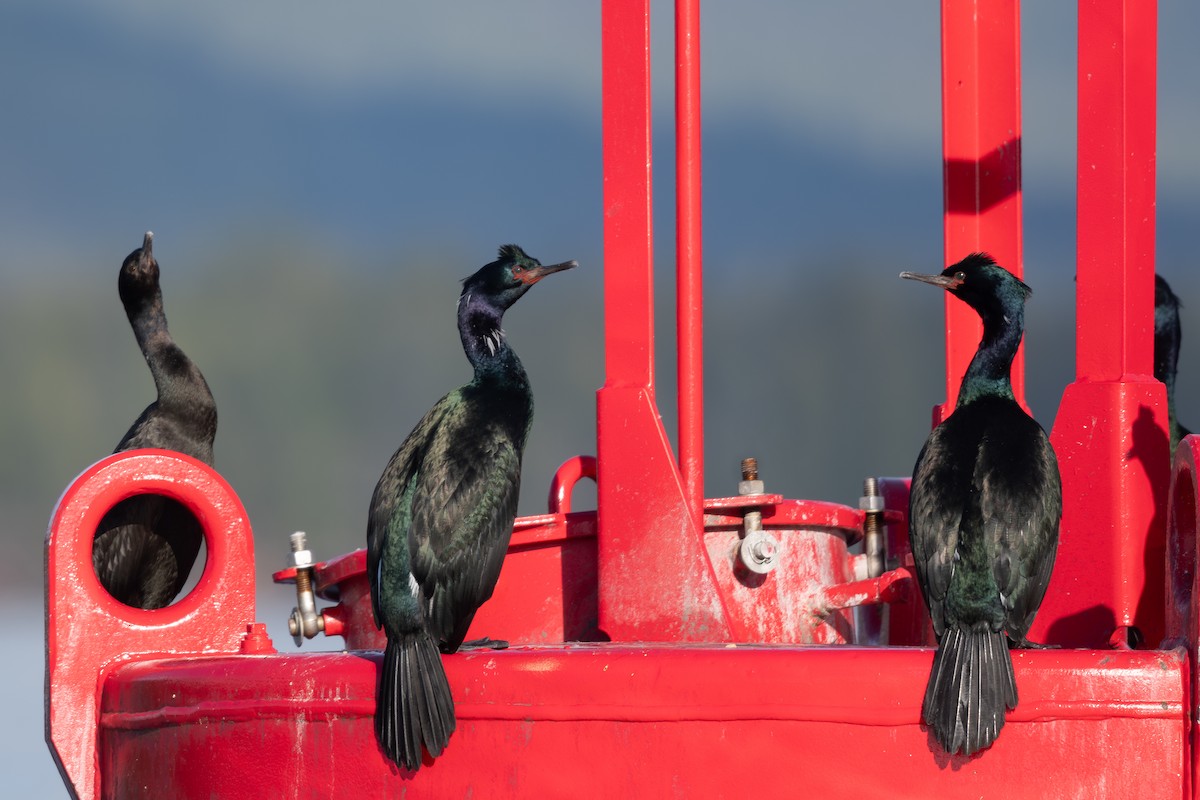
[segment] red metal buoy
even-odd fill
[[[1079,312],[1080,331],[1105,328],[1104,347],[1084,350],[1051,436],[1064,467],[1063,548],[1037,624],[1055,641],[1088,648],[1013,651],[1020,700],[994,745],[971,758],[942,753],[920,722],[931,657],[928,619],[913,583],[906,529],[908,479],[871,479],[860,508],[773,495],[748,463],[736,497],[703,498],[699,270],[698,0],[677,3],[681,129],[679,241],[688,250],[680,294],[680,456],[662,427],[654,386],[653,253],[649,0],[605,0],[602,7],[606,374],[597,396],[597,454],[569,459],[554,477],[547,514],[517,519],[499,584],[467,635],[509,639],[508,650],[466,650],[443,657],[459,724],[444,753],[414,773],[401,771],[379,751],[372,722],[380,657],[361,551],[318,562],[297,539],[295,563],[274,578],[311,587],[295,635],[343,635],[347,651],[279,654],[255,617],[253,544],[247,515],[232,488],[210,467],[170,452],[136,451],[108,457],[80,474],[59,500],[47,539],[47,738],[67,784],[78,798],[615,797],[1200,798],[1198,513],[1200,437],[1186,437],[1171,464],[1159,442],[1140,447],[1137,435],[1165,435],[1161,387],[1148,380],[1148,290],[1152,267],[1154,2],[1089,0],[1080,3],[1080,117],[1115,123],[1090,125],[1081,161]],[[994,248],[1020,266],[1019,5],[1016,0],[942,2],[947,248]],[[148,491],[183,502],[203,526],[209,559],[195,589],[167,609],[144,611],[119,605],[100,588],[91,566],[91,540],[102,517],[116,502]],[[962,375],[963,319],[950,304],[947,389]],[[597,480],[597,511],[572,510],[571,489],[584,478]],[[1133,630],[1152,637],[1137,650]]]

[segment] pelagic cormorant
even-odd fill
[[[1181,328],[1179,316],[1180,301],[1163,278],[1156,273],[1154,349],[1154,377],[1165,384],[1168,403],[1168,416],[1171,454],[1172,458],[1179,442],[1191,432],[1178,422],[1175,399],[1176,372],[1181,340]]]
[[[526,373],[500,326],[504,312],[544,276],[576,266],[574,260],[545,267],[516,245],[504,245],[496,259],[465,280],[458,304],[458,327],[463,347],[475,373],[472,381],[441,398],[413,429],[385,468],[371,499],[367,535],[368,572],[375,620],[387,636],[375,717],[376,737],[387,756],[410,771],[420,768],[422,745],[433,757],[440,754],[455,727],[453,702],[439,653],[453,653],[462,643],[477,608],[491,596],[503,562],[517,509],[522,453],[532,419],[533,399]]]
[[[151,371],[158,397],[138,417],[113,452],[147,448],[175,450],[211,465],[217,421],[215,402],[202,373],[171,338],[163,308],[159,266],[152,253],[152,233],[147,232],[142,246],[124,260],[119,275],[119,294],[139,346]],[[151,609],[167,606],[183,588],[203,542],[203,532],[196,518],[175,500],[152,494],[142,494],[118,503],[102,518],[93,543],[93,566],[101,583],[113,597],[130,606]]]
[[[1024,303],[1032,290],[989,257],[976,252],[937,275],[900,274],[941,287],[972,306],[983,321],[983,337],[962,381],[955,411],[931,432],[914,466],[909,507],[909,534],[919,583],[930,613],[938,643],[923,704],[923,719],[947,753],[972,754],[992,744],[1018,699],[1009,646],[1037,646],[1025,639],[1047,587],[1056,553],[1062,504],[1061,482],[1055,454],[1043,429],[1015,401],[1010,378],[1011,364],[1023,334]]]

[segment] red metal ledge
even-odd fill
[[[1014,654],[1021,701],[994,747],[976,758],[946,758],[918,722],[931,656],[930,649],[719,645],[647,646],[610,644],[531,647],[458,653],[445,659],[460,724],[444,754],[415,774],[396,771],[375,746],[372,722],[378,653],[172,659],[129,664],[111,674],[104,687],[100,753],[105,797],[160,797],[161,787],[176,787],[178,798],[299,796],[326,797],[470,797],[791,797],[863,797],[1182,798],[1190,672],[1184,651],[1021,651]]]

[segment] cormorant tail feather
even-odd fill
[[[436,643],[428,633],[421,632],[394,638],[390,636],[385,649],[375,719],[375,728],[378,741],[385,754],[398,765],[409,770],[420,769],[423,746],[433,758],[441,754],[456,726],[453,699]]]
[[[1002,631],[991,631],[985,624],[969,630],[953,624],[946,629],[934,658],[921,715],[940,745],[950,754],[959,752],[970,755],[988,747],[994,742],[1005,722],[1005,712],[1017,706],[1017,691],[1011,657]]]

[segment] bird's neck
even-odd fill
[[[476,382],[487,381],[513,382],[521,384],[528,382],[521,362],[509,344],[501,326],[503,312],[484,300],[467,294],[460,297],[458,325],[464,351],[474,370]]]
[[[169,331],[160,293],[155,295],[136,307],[127,308],[127,314],[136,339],[154,380],[160,407],[170,407],[178,403],[187,403],[192,414],[203,412],[195,405],[208,399],[208,405],[213,405],[208,387],[198,369],[174,341]]]
[[[1170,422],[1175,423],[1175,410],[1174,401],[1177,365],[1179,353],[1180,329],[1178,318],[1165,320],[1161,330],[1156,330],[1154,353],[1154,375],[1165,384],[1168,403]]]
[[[975,354],[962,380],[957,405],[962,406],[982,397],[999,397],[1015,399],[1011,382],[1011,367],[1023,334],[1023,306],[981,314],[983,322],[983,336]]]

